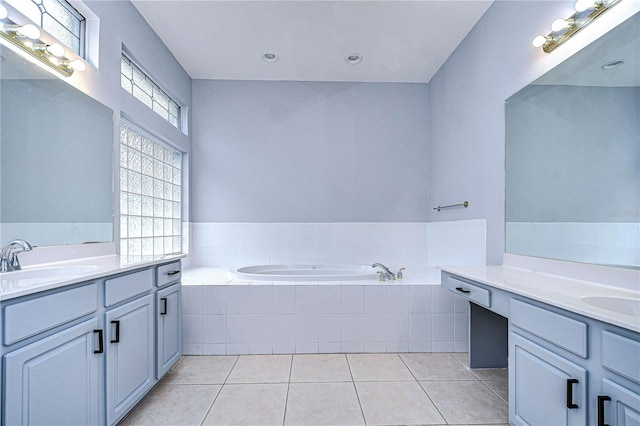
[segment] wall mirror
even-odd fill
[[[43,246],[113,241],[113,183],[113,113],[110,109],[43,69],[26,60],[5,46],[0,46],[0,246],[15,238],[25,239],[35,246]]]
[[[506,253],[640,269],[640,30],[640,14],[636,14],[511,97],[506,102]]]

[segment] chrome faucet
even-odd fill
[[[379,281],[383,282],[387,280],[391,280],[402,279],[403,275],[402,271],[405,269],[404,267],[399,270],[397,274],[395,274],[387,267],[380,263],[375,263],[371,265],[373,269],[374,268],[378,267],[382,269],[382,271],[377,271],[378,274],[380,274]]]
[[[7,245],[3,247],[0,253],[0,272],[7,272],[21,270],[21,267],[16,253],[32,250],[32,246],[26,241],[21,239],[17,239],[9,242]]]

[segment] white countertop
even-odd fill
[[[589,296],[619,297],[640,300],[640,292],[612,286],[533,271],[503,265],[501,266],[441,266],[440,269],[451,274],[541,302],[598,320],[625,328],[633,331],[640,332],[640,316],[634,315],[628,315],[596,307],[584,302],[581,298]]]
[[[51,269],[60,273],[53,273],[49,276],[33,278],[26,277],[21,279],[13,272],[0,274],[0,301],[27,295],[99,278],[150,266],[165,263],[183,258],[185,254],[154,256],[121,256],[113,255],[84,258],[72,261],[56,262],[29,267],[25,267],[21,270],[25,272],[51,268]],[[81,271],[66,275],[65,270],[73,270],[73,267]]]

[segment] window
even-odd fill
[[[37,24],[54,37],[78,55],[84,57],[85,55],[84,48],[86,18],[65,0],[5,0],[32,21]]]
[[[149,137],[129,123],[123,122],[120,127],[120,254],[124,256],[152,256],[181,252],[181,176],[182,154]]]
[[[170,97],[155,83],[151,79],[146,73],[137,66],[123,53],[121,59],[121,86],[127,91],[177,128],[180,129],[180,119],[181,109],[178,103]]]

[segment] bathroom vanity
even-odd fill
[[[640,292],[506,266],[479,266],[475,267],[442,267],[442,286],[471,302],[469,364],[473,368],[509,366],[509,420],[512,425],[636,425],[640,423]]]
[[[2,398],[1,417],[3,425],[50,424],[104,424],[113,425],[123,418],[181,357],[180,311],[181,307],[181,256],[166,257],[146,262],[130,262],[117,256],[106,256],[81,262],[74,262],[46,269],[59,271],[60,277],[38,278],[38,268],[21,270],[22,278],[8,279],[19,275],[3,274],[0,289],[0,331],[2,354],[1,386]]]

